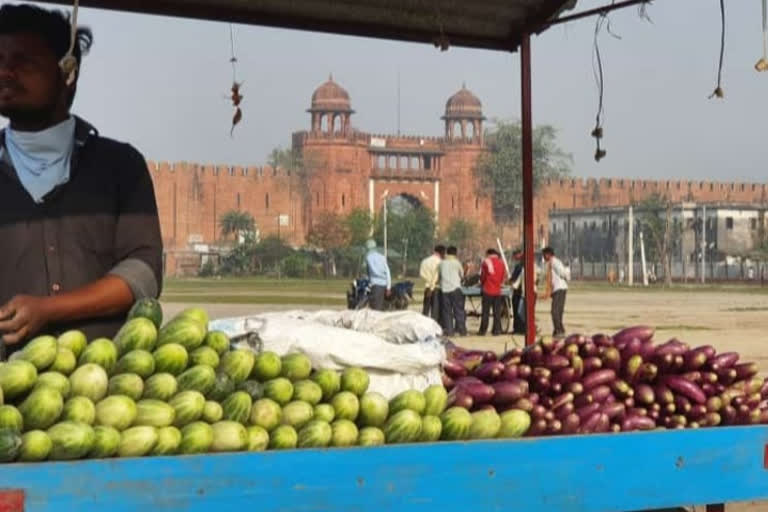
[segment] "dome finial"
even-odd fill
[[[466,81],[463,81],[462,84],[462,89],[466,89]]]
[[[332,73],[329,73],[329,81],[332,82],[333,82],[333,77]]]

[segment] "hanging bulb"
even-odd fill
[[[756,63],[755,68],[758,72],[761,72],[768,71],[768,60],[764,57],[763,57]]]

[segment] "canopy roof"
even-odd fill
[[[546,22],[555,17],[563,10],[573,8],[577,0],[281,0],[81,0],[81,6],[233,22],[407,41],[437,43],[444,41],[451,45],[513,51],[517,49],[523,33],[537,33],[546,27]],[[46,0],[50,3],[72,3],[62,0]]]

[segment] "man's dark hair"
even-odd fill
[[[458,251],[456,247],[455,246],[451,246],[447,248],[447,254],[449,255],[453,255],[453,256],[457,255]]]
[[[443,245],[438,245],[434,247],[434,252],[440,254],[441,256],[445,254],[446,252],[446,247]]]
[[[70,16],[59,10],[49,10],[26,4],[16,5],[6,4],[0,7],[0,35],[8,35],[26,33],[35,34],[41,37],[54,54],[58,61],[62,59],[69,50],[71,38],[71,27]],[[87,54],[93,44],[93,36],[91,30],[85,27],[78,27],[76,31],[76,37],[73,54],[79,66],[83,55]]]
[[[555,255],[555,254],[554,250],[550,247],[546,247],[542,249],[542,254],[545,255]]]
[[[515,256],[523,254],[523,249],[521,248],[517,248],[512,252],[513,256]]]
[[[486,252],[487,257],[488,256],[490,256],[494,255],[499,256],[499,254],[497,250],[493,248],[489,248]]]

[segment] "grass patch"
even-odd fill
[[[346,299],[343,297],[335,298],[311,296],[280,296],[260,295],[256,296],[246,295],[222,295],[218,294],[206,295],[176,295],[169,293],[162,296],[160,301],[168,303],[190,303],[213,304],[243,304],[266,305],[299,305],[322,306],[346,306]]]

